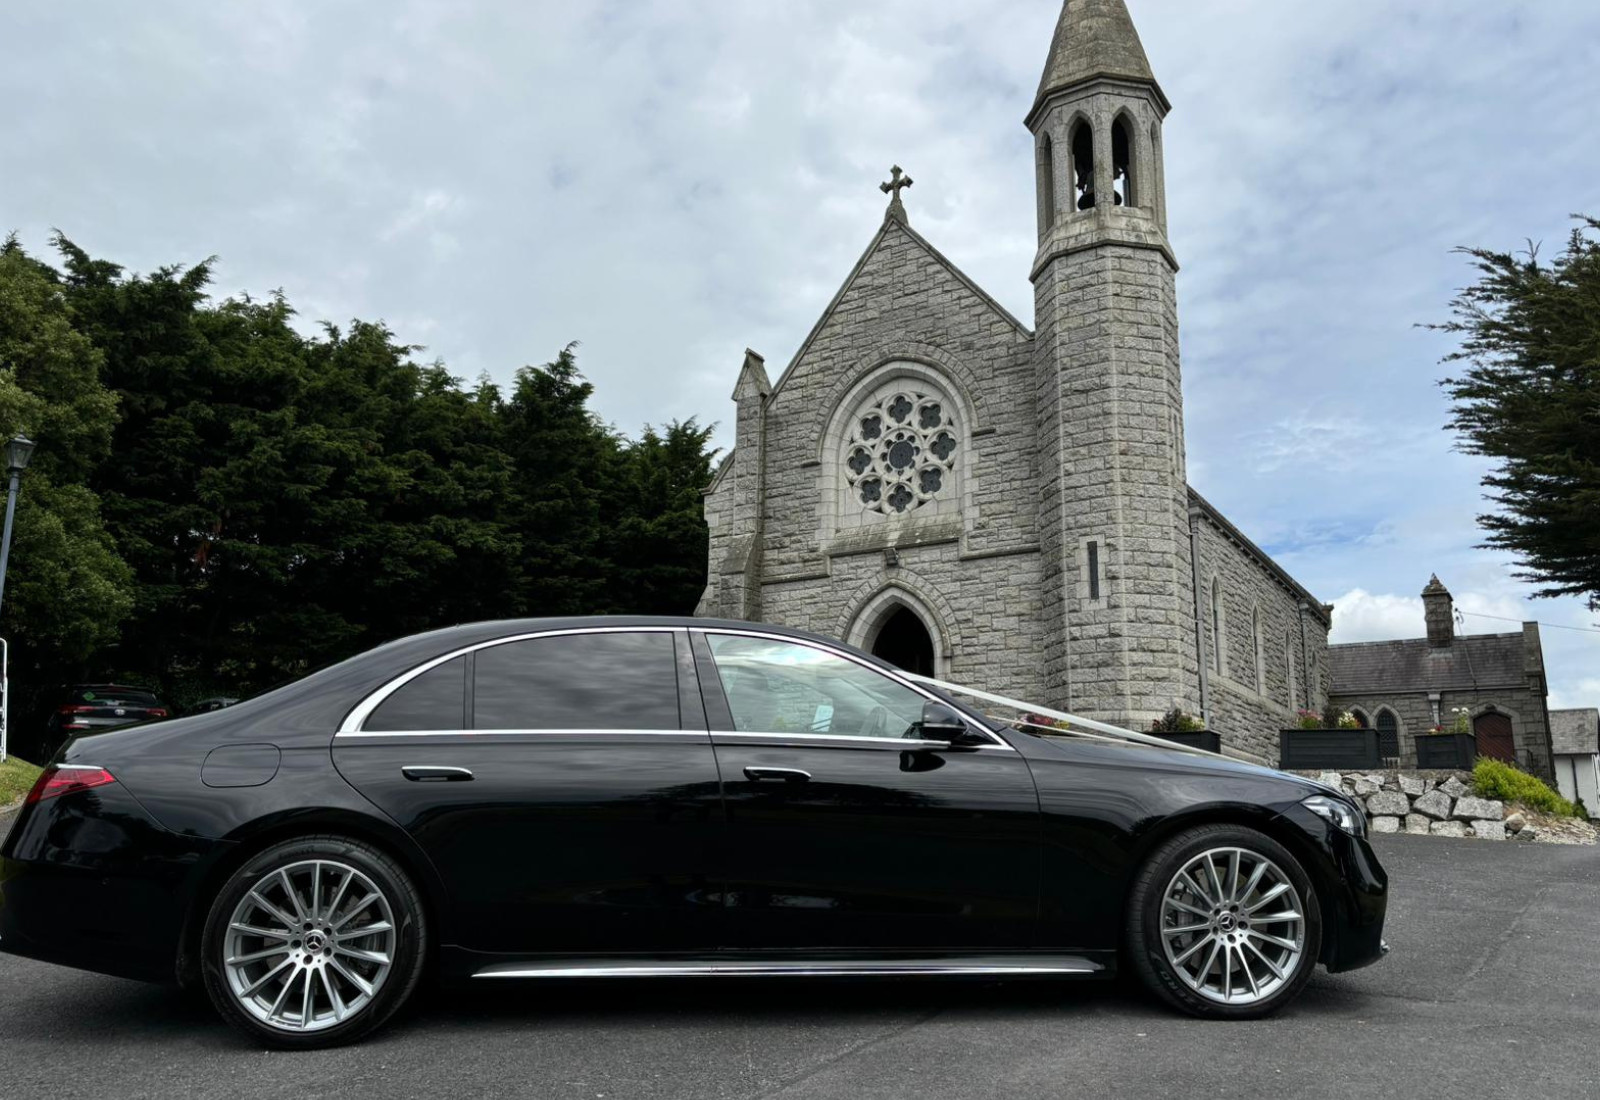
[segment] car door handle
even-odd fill
[[[474,775],[469,769],[449,766],[405,766],[401,770],[407,780],[415,782],[464,782],[474,780]]]
[[[809,781],[812,777],[810,773],[798,769],[776,768],[751,766],[744,769],[744,773],[747,779],[752,782],[760,782],[764,780],[784,781],[790,783],[801,783]]]

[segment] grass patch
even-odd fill
[[[8,756],[4,763],[0,763],[0,808],[19,801],[29,792],[43,770],[14,756]]]
[[[1564,798],[1538,778],[1497,760],[1484,757],[1478,760],[1474,769],[1472,785],[1475,794],[1483,798],[1521,804],[1532,809],[1557,816],[1578,817],[1580,813],[1577,806]]]

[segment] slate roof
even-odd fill
[[[1550,712],[1552,750],[1555,755],[1591,755],[1600,754],[1600,709],[1591,708],[1587,709],[1555,710]]]
[[[1523,633],[1458,636],[1449,648],[1434,648],[1424,639],[1333,645],[1328,649],[1333,694],[1469,690],[1474,688],[1523,686],[1526,681],[1526,643]]]

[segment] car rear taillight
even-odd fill
[[[65,795],[106,785],[116,782],[115,778],[109,771],[95,766],[61,765],[46,768],[26,798],[26,804],[30,805]]]
[[[57,708],[56,714],[66,716],[89,713],[93,713],[97,708],[93,706],[81,705],[64,705]]]
[[[145,716],[152,719],[159,718],[165,718],[169,717],[169,711],[165,708],[150,708],[145,711]]]

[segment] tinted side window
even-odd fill
[[[370,715],[363,727],[366,731],[451,731],[465,728],[465,659],[458,657],[412,680],[392,694]]]
[[[680,728],[674,638],[668,633],[596,634],[550,637],[506,644],[478,651],[475,658],[474,727],[488,730],[553,729],[675,730]]]
[[[810,733],[887,738],[915,738],[925,697],[869,668],[804,644],[742,636],[707,634],[737,731],[765,733]]]

